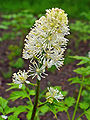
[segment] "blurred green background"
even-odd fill
[[[82,17],[82,13],[88,13],[89,11],[90,4],[90,0],[0,0],[0,11],[7,12],[20,12],[20,10],[28,9],[29,10],[34,14],[45,13],[45,9],[52,8],[52,7],[56,7],[64,9],[69,15],[71,17],[78,18]]]

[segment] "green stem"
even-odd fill
[[[68,120],[71,120],[70,117],[68,110],[67,113]],[[56,105],[64,108],[65,105],[63,106],[53,103]]]
[[[37,86],[37,84],[29,83],[29,84],[33,86]]]
[[[32,101],[29,95],[28,98],[30,102],[31,105],[33,105]],[[26,86],[26,91],[28,95],[28,90]]]
[[[38,79],[37,81],[36,94],[34,104],[33,110],[31,118],[31,120],[35,120],[34,119],[36,112],[38,103],[39,93],[40,85],[40,81]]]
[[[38,107],[40,107],[46,104],[47,102],[46,100],[45,102],[39,105]]]
[[[77,120],[82,117],[85,113],[84,111],[78,118],[75,119]]]
[[[76,104],[73,115],[72,120],[76,119],[75,118],[76,113],[78,106],[81,94],[82,90],[83,84],[81,84],[78,96]],[[84,76],[82,79],[83,82],[84,78]]]
[[[31,105],[33,105],[33,104],[30,97],[28,97],[29,100]]]
[[[68,110],[67,110],[66,114],[67,113],[68,120],[71,120]],[[64,104],[65,107],[65,104],[63,100],[62,101]]]
[[[68,110],[67,113],[68,120],[71,120],[70,117]]]

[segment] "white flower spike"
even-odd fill
[[[67,14],[64,11],[64,10],[56,8],[51,8],[53,9],[46,10],[46,15],[41,17],[38,21],[37,19],[33,27],[30,32],[26,37],[25,42],[25,46],[23,50],[23,58],[26,59],[38,58],[40,62],[40,59],[44,61],[44,66],[49,68],[53,65],[55,65],[58,70],[63,64],[63,59],[64,61],[63,55],[64,51],[65,51],[68,40],[68,39],[64,38],[66,37],[64,36],[69,34],[69,30]],[[42,59],[41,57],[42,55]]]

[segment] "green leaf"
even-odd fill
[[[0,25],[0,29],[5,29],[5,30],[9,28],[5,25]]]
[[[14,114],[14,116],[18,116],[19,114],[23,112],[27,112],[27,107],[25,106],[19,106],[15,109]]]
[[[7,106],[8,102],[7,100],[1,97],[0,98],[0,104],[2,108],[5,108]]]
[[[2,21],[2,24],[8,27],[11,23],[10,21]]]
[[[53,88],[58,90],[61,91],[61,86],[54,86]]]
[[[53,66],[50,68],[48,68],[48,72],[49,71],[54,73],[56,69],[55,65],[51,65]]]
[[[88,120],[90,120],[90,109],[88,109],[85,113],[86,116]]]
[[[62,95],[65,96],[69,93],[66,91],[61,91]]]
[[[16,62],[14,61],[9,62],[10,66],[14,67],[15,68],[23,68],[24,66],[24,60],[22,58],[18,58]]]
[[[49,111],[53,112],[54,115],[56,115],[59,111],[64,112],[62,111],[67,111],[68,107],[65,106],[63,102],[57,102],[56,100],[51,104],[49,103],[47,104],[49,108]]]
[[[21,99],[26,98],[28,98],[28,95],[26,91],[15,91],[11,93],[9,99],[10,100],[14,101],[19,98],[23,98]]]
[[[0,120],[6,120],[4,119],[3,119],[0,115]]]
[[[32,111],[29,111],[26,116],[28,120],[30,120],[31,119]]]
[[[49,107],[46,105],[44,105],[40,107],[39,110],[40,111],[43,113],[45,113],[49,111]]]
[[[32,105],[28,105],[27,107],[26,105],[26,109],[28,109],[27,115],[26,116],[28,120],[32,119],[31,118],[33,107]]]
[[[20,120],[20,119],[13,115],[12,115],[8,117],[8,120]]]
[[[72,97],[67,97],[64,101],[67,106],[70,107],[75,103],[75,99]]]
[[[54,105],[55,104],[49,104],[49,108],[51,112],[52,111],[54,115],[56,115],[58,111],[56,109],[59,107]]]
[[[16,109],[16,107],[11,108],[7,106],[4,111],[5,111],[6,114],[13,113]]]
[[[79,103],[80,108],[86,110],[89,106],[89,104],[85,102],[80,102],[82,103]]]
[[[30,90],[29,95],[35,95],[35,90]]]
[[[85,68],[84,67],[78,68],[75,70],[73,71],[84,76],[90,75],[90,66],[89,66]]]
[[[90,106],[90,91],[86,90],[83,90],[82,92],[83,100],[89,104]]]
[[[90,63],[90,58],[89,57],[77,56],[70,56],[70,57],[78,60],[82,60],[76,65],[82,65],[83,64]]]
[[[35,95],[35,90],[30,90],[28,87],[27,90],[29,94],[29,97],[31,95]]]
[[[8,91],[12,89],[19,89],[19,84],[11,83],[6,84],[12,86],[5,91]],[[23,83],[21,89],[24,90],[25,90],[25,85]]]
[[[3,109],[4,108],[0,107],[0,113],[3,113]]]
[[[77,83],[81,83],[81,82],[79,77],[75,77],[73,78],[69,78],[68,81],[72,83],[71,84]]]

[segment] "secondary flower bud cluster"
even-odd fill
[[[23,83],[25,83],[29,84],[31,82],[27,81],[28,75],[27,71],[26,73],[24,69],[24,71],[19,70],[19,72],[13,74],[13,78],[12,78],[14,83],[17,84],[19,84],[19,88],[21,88]]]
[[[63,54],[65,50],[66,44],[67,46],[68,38],[67,40],[64,36],[69,34],[68,21],[67,16],[62,9],[55,8],[51,8],[53,9],[46,10],[46,12],[45,16],[43,16],[38,20],[36,20],[36,21],[33,28],[31,29],[30,33],[26,36],[24,49],[23,50],[23,58],[28,59],[37,58],[41,61],[43,61],[44,66],[49,68],[53,65],[55,65],[59,70],[59,67],[63,65]]]
[[[48,101],[48,102],[52,103],[55,98],[59,103],[59,101],[57,100],[64,99],[63,94],[62,96],[61,92],[58,91],[60,90],[55,89],[51,87],[49,88],[48,89],[49,92],[46,93],[46,98]]]

